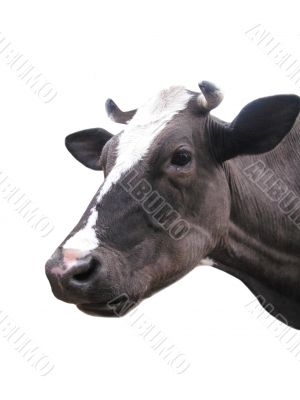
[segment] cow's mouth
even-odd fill
[[[129,312],[133,308],[137,305],[137,303],[122,299],[122,300],[108,302],[106,303],[91,303],[77,304],[78,309],[83,312],[87,314],[92,316],[113,317],[119,317],[123,316]]]
[[[94,316],[112,317],[116,317],[118,316],[114,311],[114,310],[110,308],[105,304],[79,304],[77,306],[79,310],[89,315]]]

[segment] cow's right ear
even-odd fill
[[[106,143],[110,140],[113,135],[105,130],[100,128],[93,128],[84,130],[68,135],[65,139],[65,144],[69,152],[80,162],[87,167],[96,170],[101,170],[100,161],[100,156],[103,148]]]

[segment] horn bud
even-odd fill
[[[105,104],[105,108],[107,113],[109,117],[110,118],[115,122],[123,124],[127,124],[132,118],[136,112],[136,110],[133,110],[125,112],[121,110],[120,109],[112,99],[108,99]]]
[[[217,107],[222,101],[224,96],[221,90],[217,86],[210,82],[206,81],[203,81],[199,83],[199,87],[201,91],[197,99],[197,102],[200,108],[204,111],[208,112]]]

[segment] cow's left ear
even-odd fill
[[[84,130],[68,135],[65,140],[65,144],[70,153],[80,162],[87,167],[95,170],[99,170],[101,169],[99,161],[102,150],[105,144],[110,140],[113,135],[105,130],[98,128]]]
[[[236,156],[241,155],[260,154],[272,150],[288,133],[291,129],[300,111],[300,97],[293,95],[278,95],[258,99],[245,106],[231,124],[221,127],[213,134],[214,140],[214,147],[217,157],[221,161],[225,161]]]

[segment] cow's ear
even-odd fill
[[[68,135],[65,140],[65,144],[70,153],[80,162],[87,167],[95,170],[99,170],[101,169],[99,161],[102,150],[105,144],[110,140],[113,135],[105,130],[98,128],[94,128],[81,131]]]
[[[239,155],[260,154],[271,150],[276,147],[291,129],[300,111],[300,97],[293,95],[277,95],[258,99],[245,106],[231,124],[220,127],[216,130],[214,147],[220,161],[224,161]]]

